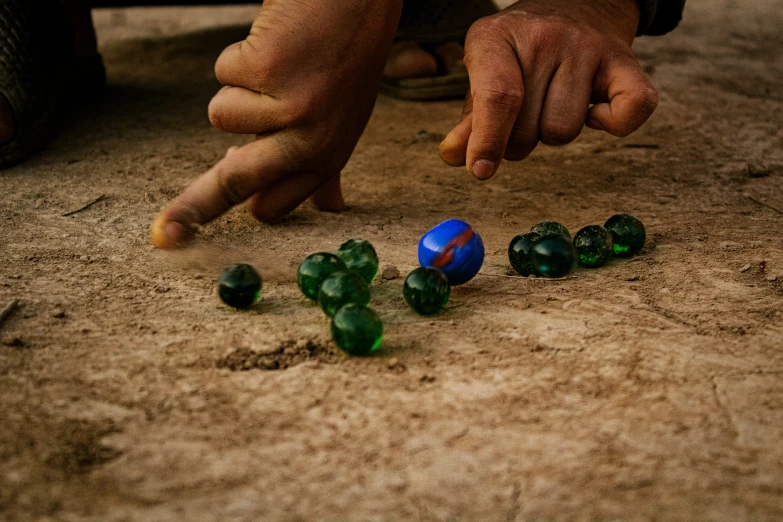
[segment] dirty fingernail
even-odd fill
[[[477,161],[473,163],[472,169],[472,173],[476,178],[481,179],[487,179],[491,177],[495,172],[496,164],[491,161],[482,159]]]
[[[153,224],[151,228],[151,239],[153,243],[157,248],[166,249],[176,248],[189,240],[192,234],[186,228],[183,224],[175,221],[169,221],[161,215]]]

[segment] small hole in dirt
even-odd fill
[[[260,352],[245,348],[238,348],[216,362],[217,368],[226,368],[232,371],[245,371],[257,369],[262,370],[283,370],[308,361],[316,361],[328,364],[336,364],[345,360],[345,355],[332,344],[322,344],[312,340],[304,340],[296,341],[290,340],[282,343],[275,349],[268,351]]]

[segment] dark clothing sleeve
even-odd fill
[[[685,0],[639,0],[641,11],[641,15],[637,35],[661,35],[670,32],[678,25],[682,18],[682,14],[685,6]]]

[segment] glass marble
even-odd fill
[[[642,222],[634,216],[629,214],[618,214],[613,216],[605,223],[604,227],[609,230],[613,237],[614,243],[613,251],[615,256],[622,257],[630,257],[638,253],[644,246],[646,239],[646,231]]]
[[[422,236],[418,245],[418,259],[422,267],[432,267],[441,270],[447,277],[452,286],[463,284],[472,279],[478,272],[483,264],[484,256],[484,245],[480,236],[469,224],[457,219],[450,219],[439,224]]]
[[[413,270],[407,277],[404,283],[403,292],[405,301],[418,313],[424,315],[430,315],[439,312],[449,300],[450,294],[450,284],[445,274],[436,268],[428,267],[420,267]]]
[[[343,306],[350,303],[366,306],[370,303],[370,291],[368,286],[364,279],[356,273],[349,271],[336,272],[324,280],[318,295],[318,302],[324,312],[327,316],[332,317]]]
[[[368,284],[372,282],[378,272],[379,260],[376,251],[370,242],[362,239],[352,239],[342,244],[337,251],[337,256],[344,262],[348,269],[361,275]]]
[[[579,230],[574,237],[573,243],[577,253],[578,262],[582,266],[589,268],[596,268],[602,266],[607,263],[612,256],[613,252],[614,243],[612,234],[604,227],[597,225],[590,225]]]
[[[530,257],[530,249],[533,245],[535,241],[541,237],[537,232],[527,232],[518,235],[512,239],[508,249],[508,255],[511,266],[521,275],[526,277],[536,273],[535,268]]]
[[[567,228],[559,222],[548,220],[539,223],[533,226],[530,231],[539,234],[540,236],[561,235],[571,240],[571,235]]]
[[[566,276],[574,269],[576,262],[576,252],[574,246],[570,240],[561,235],[551,235],[539,238],[534,244],[530,251],[530,256],[537,273],[543,277],[552,278],[557,278]]]
[[[218,281],[218,293],[220,298],[225,304],[238,309],[246,309],[253,305],[260,296],[262,287],[262,279],[258,272],[251,266],[246,264],[235,264],[227,267],[223,272]]]
[[[309,299],[317,301],[319,292],[323,281],[334,273],[346,270],[346,265],[340,258],[330,253],[320,252],[312,254],[305,259],[300,265],[297,272],[297,284],[304,295]]]
[[[383,336],[383,324],[377,313],[366,307],[355,304],[347,304],[339,309],[332,319],[331,326],[331,332],[333,340],[339,348],[350,355],[357,356],[363,356],[371,354],[380,346]]]

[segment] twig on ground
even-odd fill
[[[569,276],[558,278],[536,277],[529,277],[518,275],[491,274],[483,272],[480,272],[476,275],[479,275],[489,277],[494,277],[514,279],[521,279],[535,281],[561,281],[565,280],[574,279],[576,276]]]
[[[660,149],[660,145],[656,144],[634,143],[630,143],[622,145],[623,148],[636,149]]]
[[[773,206],[759,200],[750,195],[746,194],[745,193],[745,197],[756,203],[760,205],[776,212],[780,214],[783,214],[783,210],[777,208]]]
[[[107,197],[102,194],[93,200],[89,202],[83,206],[75,210],[66,213],[61,216],[67,217],[78,213],[88,209],[95,204],[105,199]]]
[[[0,324],[2,324],[7,317],[12,313],[17,306],[19,301],[16,299],[12,299],[0,312]]]

